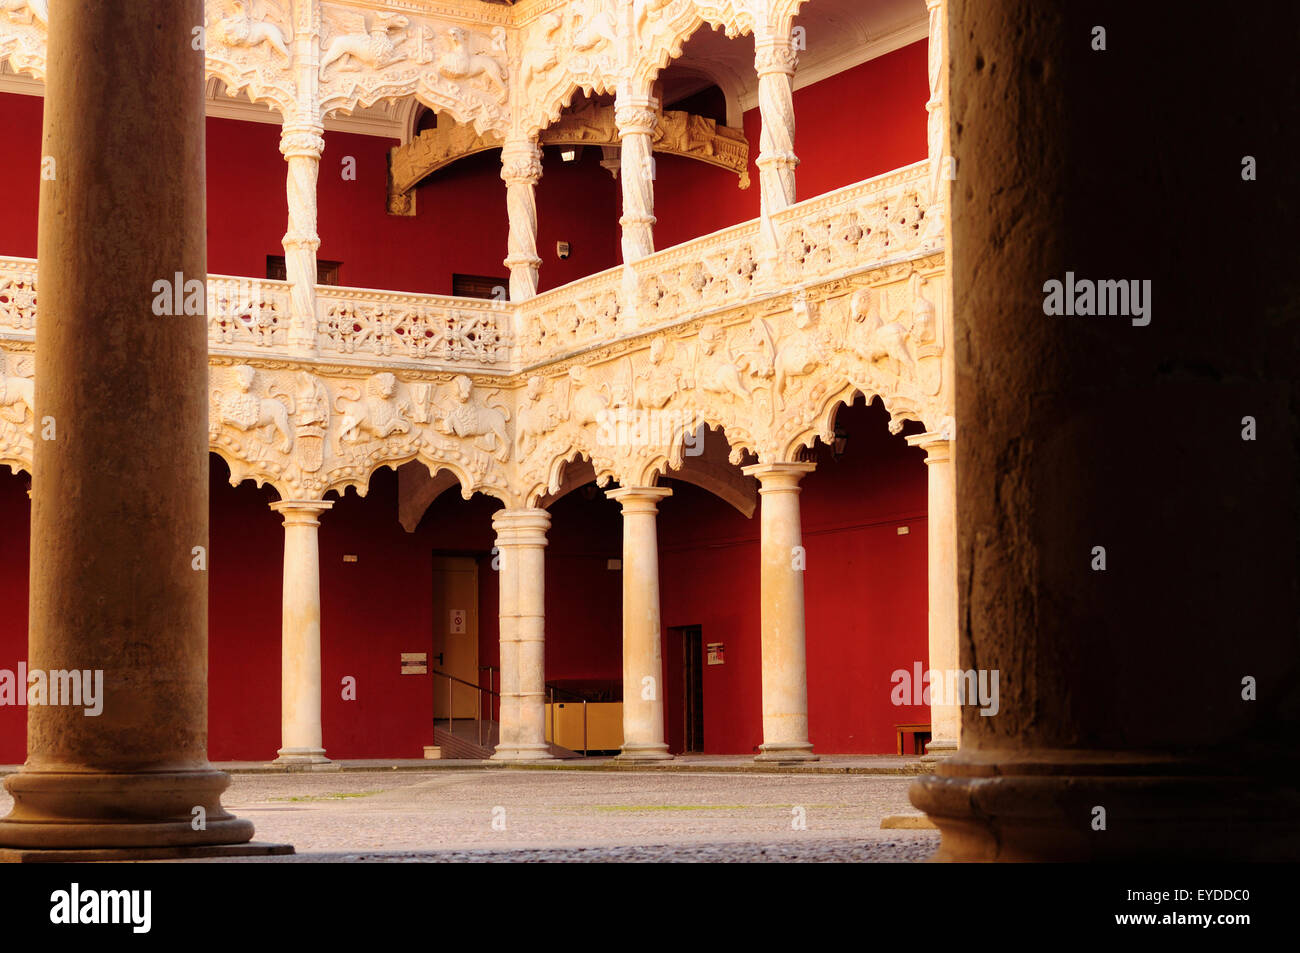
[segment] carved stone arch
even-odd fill
[[[30,477],[32,474],[32,465],[30,461],[24,460],[18,456],[7,451],[0,451],[0,467],[8,467],[11,473],[16,476],[20,473],[25,473]]]
[[[751,517],[758,504],[758,485],[756,479],[743,475],[738,460],[738,453],[753,453],[744,448],[731,445],[724,427],[712,427],[705,425],[703,429],[703,441],[698,455],[687,455],[684,444],[689,428],[683,428],[677,435],[670,453],[658,456],[642,476],[640,485],[655,485],[660,478],[687,483],[703,489],[734,507],[746,518]]]
[[[290,499],[299,498],[300,494],[295,494],[290,486],[280,478],[258,469],[257,465],[244,460],[229,447],[214,442],[209,444],[209,453],[217,456],[225,462],[230,473],[228,484],[234,488],[246,482],[251,482],[258,488],[268,485],[274,490],[280,499]]]
[[[481,135],[495,134],[503,137],[510,126],[504,112],[486,109],[480,99],[472,94],[459,98],[440,86],[431,86],[423,81],[423,76],[403,81],[384,82],[371,88],[362,89],[355,85],[351,88],[323,96],[320,105],[322,119],[338,114],[348,114],[374,105],[382,100],[414,100],[407,109],[409,117],[407,124],[413,137],[417,102],[440,114],[445,114],[459,124],[470,126]]]
[[[258,74],[209,52],[205,59],[206,92],[209,99],[221,92],[235,99],[242,97],[254,103],[265,105],[276,111],[283,120],[296,114],[296,95],[290,76],[279,82],[265,80]],[[214,83],[220,82],[220,90]]]
[[[597,482],[595,468],[586,457],[578,457],[568,461],[563,465],[562,474],[558,488],[537,499],[535,505],[542,508],[548,508],[560,499],[589,483]]]
[[[723,30],[730,40],[754,32],[755,17],[739,0],[721,0],[721,2],[698,2],[685,14],[666,21],[659,21],[658,28],[651,32],[652,39],[640,46],[628,72],[634,89],[649,89],[662,70],[683,55],[685,44],[704,26]]]
[[[675,65],[682,73],[707,80],[721,91],[725,102],[725,125],[729,128],[742,129],[744,108],[740,100],[746,88],[742,78],[737,76],[730,70],[719,69],[716,65],[704,62],[683,60]]]
[[[937,426],[938,421],[926,421],[923,410],[907,397],[895,395],[889,396],[871,388],[850,383],[836,391],[827,399],[817,414],[813,425],[789,441],[773,462],[797,459],[800,450],[811,449],[818,438],[828,444],[834,439],[835,419],[841,407],[851,406],[860,395],[868,407],[877,399],[890,416],[889,431],[897,436],[907,422],[917,422],[929,428]]]
[[[531,485],[523,488],[521,496],[525,506],[532,507],[541,505],[541,501],[551,497],[558,500],[564,483],[566,470],[571,463],[582,461],[591,466],[593,477],[598,486],[607,486],[614,478],[614,474],[608,471],[602,472],[596,468],[591,451],[580,447],[570,446],[558,454],[552,454],[543,471],[546,482],[536,481]]]
[[[359,497],[366,497],[373,475],[385,467],[396,472],[404,464],[417,461],[424,464],[433,476],[444,470],[453,474],[461,489],[462,498],[469,501],[476,492],[499,500],[507,506],[517,505],[514,496],[505,488],[482,482],[477,482],[456,462],[444,459],[431,457],[423,452],[414,452],[386,458],[382,458],[343,468],[335,472],[321,491],[322,496],[330,492],[337,492],[341,498],[349,487],[354,488]]]
[[[535,138],[546,128],[560,119],[564,111],[572,106],[575,95],[580,92],[589,97],[600,95],[615,95],[616,87],[613,79],[593,82],[588,79],[578,79],[566,71],[558,83],[554,83],[540,94],[536,100],[529,98],[522,103],[523,115],[520,123],[525,138]]]
[[[795,19],[799,14],[803,5],[810,0],[760,0],[760,4],[765,7],[763,14],[767,28],[772,32],[782,35],[789,32]]]

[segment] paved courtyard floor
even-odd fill
[[[235,775],[223,802],[233,811],[254,821],[258,840],[293,843],[298,853],[288,860],[860,860],[923,861],[937,847],[937,832],[880,830],[883,815],[915,811],[905,797],[910,776],[562,771],[445,768],[425,773],[409,771]]]
[[[935,851],[937,831],[880,829],[884,815],[914,812],[906,796],[910,775],[642,771],[534,770],[448,766],[427,770],[354,770],[316,774],[236,773],[222,803],[257,826],[256,841],[294,844],[295,855],[230,862],[290,863],[320,861],[922,861]],[[0,788],[0,814],[7,813],[12,802]]]

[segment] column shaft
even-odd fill
[[[494,514],[493,525],[497,534],[500,580],[500,621],[501,671],[500,737],[492,760],[543,760],[551,757],[545,734],[545,687],[544,632],[545,624],[544,549],[551,516],[544,510],[536,508],[503,509]]]
[[[191,46],[193,28],[204,21],[200,0],[137,0],[124,4],[55,2],[50,9],[43,154],[57,158],[58,176],[41,182],[39,248],[42,321],[36,357],[36,415],[56,427],[55,439],[36,441],[33,484],[29,662],[31,670],[79,672],[79,694],[66,681],[57,704],[52,694],[28,708],[28,759],[22,772],[5,780],[15,806],[0,826],[0,845],[42,848],[138,848],[242,843],[252,838],[253,826],[224,812],[219,797],[230,779],[206,760],[207,685],[208,407],[205,299],[204,55]],[[195,830],[195,808],[201,808],[206,824]]]
[[[650,487],[627,487],[606,492],[607,496],[621,503],[624,521],[622,574],[623,656],[623,714],[624,736],[620,760],[665,760],[671,758],[665,739],[663,673],[656,515],[658,501],[671,495],[671,489]]]
[[[1296,454],[1260,455],[1262,445],[1242,438],[1241,417],[1253,406],[1275,423],[1275,448],[1295,446],[1294,385],[1294,349],[1271,335],[1284,293],[1271,281],[1223,282],[1208,275],[1293,273],[1287,230],[1270,203],[1234,201],[1254,187],[1219,150],[1186,148],[1187,132],[1205,115],[1232,115],[1236,142],[1282,144],[1274,103],[1239,91],[1266,85],[1294,31],[1290,24],[1255,43],[1232,17],[1218,24],[1220,55],[1191,71],[1182,67],[1197,30],[1154,5],[1129,4],[1122,27],[1124,49],[1144,51],[1142,57],[1119,57],[1118,25],[1100,26],[1091,6],[1018,0],[946,0],[952,93],[947,126],[960,185],[949,192],[952,238],[946,258],[953,289],[955,460],[961,666],[978,674],[980,705],[963,705],[961,750],[915,781],[908,794],[942,831],[938,859],[1019,861],[1292,860],[1300,855],[1300,792],[1278,752],[1294,751],[1294,686],[1263,688],[1272,674],[1297,672],[1294,500]],[[1076,283],[1086,288],[1129,279],[1142,304],[1065,312],[1046,304],[1053,288]],[[1193,211],[1198,235],[1232,231],[1231,250],[1187,237]],[[1161,427],[1135,426],[1134,408]],[[1234,315],[1231,334],[1216,324],[1225,312]]]
[[[790,35],[760,37],[756,41],[755,67],[758,77],[758,97],[761,121],[760,152],[756,161],[760,174],[762,216],[765,218],[794,204],[796,200],[795,169],[800,162],[794,150],[795,132],[795,117],[793,99],[793,78],[798,64],[798,55],[791,42]]]
[[[928,503],[927,511],[928,609],[928,667],[932,674],[931,715],[931,740],[927,748],[927,759],[950,756],[958,750],[961,730],[961,709],[954,699],[934,690],[936,679],[933,673],[950,673],[958,669],[958,599],[957,588],[955,487],[950,438],[943,434],[927,433],[908,438],[909,443],[922,447],[927,451]],[[946,677],[942,685],[952,684]]]
[[[537,295],[540,260],[537,248],[537,219],[536,187],[542,174],[541,154],[536,140],[508,141],[502,151],[502,167],[501,176],[507,187],[507,210],[509,223],[508,244],[508,256],[503,262],[510,270],[510,301],[522,301]]]
[[[759,478],[761,501],[760,524],[763,742],[756,760],[778,762],[816,760],[808,733],[806,659],[802,546],[798,482],[816,466],[811,463],[777,463],[745,467],[743,473]]]
[[[654,131],[658,123],[658,101],[652,97],[624,94],[621,89],[616,104],[616,122],[620,140],[620,179],[623,203],[621,244],[624,265],[630,265],[654,252],[654,185],[655,169],[652,146]]]
[[[287,161],[286,189],[288,210],[288,227],[282,243],[285,251],[286,275],[291,287],[291,304],[290,345],[298,354],[313,355],[316,347],[316,286],[318,279],[317,254],[320,243],[317,227],[317,190],[320,160],[324,148],[323,129],[319,124],[301,123],[284,126],[280,147]]]
[[[316,769],[338,768],[325,756],[321,717],[321,616],[318,517],[333,504],[325,501],[281,501],[270,506],[283,515],[285,531],[282,601],[282,745],[275,763],[283,766]]]

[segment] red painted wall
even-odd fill
[[[0,94],[0,128],[3,132],[4,144],[0,151],[0,223],[0,256],[35,258],[37,253],[37,235],[39,186],[41,171],[41,147],[43,98],[12,94]]]
[[[796,173],[797,198],[807,199],[927,158],[925,103],[929,97],[927,43],[919,41],[795,92],[796,137],[795,150],[801,161]],[[740,190],[737,175],[687,158],[656,155],[655,204],[656,208],[655,243],[659,250],[759,216],[760,199],[757,160],[761,122],[757,108],[744,112],[744,130],[750,145],[750,189]]]
[[[853,436],[844,461],[823,463],[804,483],[810,725],[820,751],[893,751],[892,724],[926,718],[925,712],[889,705],[889,673],[926,658],[925,475],[922,454],[887,434],[882,412],[858,407],[843,414]],[[480,564],[480,665],[499,664],[496,577],[491,567],[491,514],[500,503],[481,497],[465,503],[454,489],[436,500],[414,535],[397,524],[397,475],[378,472],[365,499],[349,494],[324,516],[320,530],[323,618],[323,718],[326,747],[332,757],[418,757],[431,738],[431,677],[400,676],[399,653],[427,650],[431,637],[430,579],[434,552],[475,554]],[[393,141],[328,132],[319,185],[321,258],[342,260],[345,284],[449,294],[452,272],[505,276],[506,219],[497,152],[472,157],[438,174],[420,190],[415,218],[388,217],[384,208],[385,155]],[[213,760],[270,760],[280,744],[280,598],[283,533],[269,488],[228,487],[226,466],[214,457],[211,498],[209,750]],[[704,668],[706,749],[715,752],[749,752],[761,741],[757,524],[695,487],[678,483],[660,510],[664,626],[702,624],[704,640],[727,643],[726,665]],[[800,196],[806,198],[925,156],[925,43],[917,43],[796,93]],[[547,678],[558,682],[621,679],[621,574],[605,567],[622,549],[618,505],[578,491],[555,504],[547,554]],[[208,119],[209,270],[262,276],[267,255],[283,254],[285,164],[278,151],[279,126]],[[573,164],[547,149],[538,197],[543,289],[617,264],[619,189],[590,148]],[[743,193],[733,175],[686,160],[659,156],[657,245],[662,248],[758,215],[758,179]],[[3,93],[0,114],[7,144],[0,157],[0,255],[35,255],[42,100]],[[28,477],[4,474],[0,486],[0,668],[25,660],[29,529]],[[680,644],[664,634],[669,742],[677,749],[682,735]],[[0,762],[21,762],[25,749],[25,709],[0,706]],[[357,678],[357,701],[341,699],[343,676]],[[751,109],[744,122],[756,153],[759,116]],[[560,263],[553,246],[569,240],[574,255]],[[344,157],[356,159],[356,180],[342,178]],[[853,124],[844,122],[846,102],[853,102]]]
[[[505,277],[507,222],[498,150],[479,154],[438,172],[418,190],[416,217],[388,216],[385,210],[386,155],[396,140],[327,131],[318,185],[320,258],[342,261],[341,280],[346,285],[449,295],[453,272]],[[799,198],[809,198],[926,157],[927,43],[920,41],[795,92]],[[279,125],[212,118],[207,121],[209,270],[215,273],[265,276],[266,256],[283,254],[281,243],[286,224],[285,163],[279,152]],[[546,149],[538,192],[540,283],[542,291],[619,264],[619,185],[600,165],[600,149],[586,149],[578,162],[563,163],[556,149]],[[734,174],[680,157],[656,156],[656,247],[662,249],[759,215],[757,157],[760,127],[757,108],[742,117],[751,148],[751,188],[742,191]],[[0,222],[0,254],[34,257],[40,162],[41,98],[0,93],[0,127],[6,128],[6,148],[0,155],[0,201],[7,212]],[[560,261],[554,248],[559,240],[571,243],[571,258]]]
[[[450,295],[453,273],[494,276],[507,283],[508,271],[504,265],[508,229],[498,150],[469,157],[437,173],[418,190],[415,217],[389,216],[385,209],[386,157],[396,140],[327,131],[318,184],[320,258],[342,262],[340,280],[345,285]],[[285,164],[278,151],[279,126],[208,119],[209,269],[217,273],[264,275],[267,255],[280,255],[286,217]],[[618,227],[617,184],[598,164],[599,151],[588,151],[581,162],[566,163],[548,149],[538,190],[539,234],[543,289],[564,283],[617,264]],[[574,251],[567,261],[556,258],[555,243],[569,240]]]
[[[877,406],[859,405],[841,411],[838,421],[851,434],[843,459],[834,461],[823,447],[816,470],[802,480],[801,515],[807,562],[805,593],[810,737],[819,752],[894,752],[893,724],[929,720],[927,707],[892,706],[890,673],[927,660],[926,476],[923,453],[887,431],[888,416]],[[680,750],[683,733],[681,642],[669,627],[702,625],[702,642],[725,642],[725,665],[704,667],[705,751],[713,753],[750,753],[762,742],[758,509],[750,520],[699,488],[674,482],[674,495],[659,507],[667,730],[671,750]],[[908,535],[897,535],[898,526],[908,526]]]
[[[18,662],[27,660],[27,616],[29,593],[30,502],[26,492],[31,478],[25,473],[11,474],[7,468],[0,468],[0,668],[16,673]],[[22,763],[26,756],[26,707],[0,705],[0,764]]]

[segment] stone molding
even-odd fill
[[[290,345],[290,291],[288,283],[210,275],[207,290],[210,361],[210,446],[230,464],[233,479],[270,483],[284,499],[313,500],[352,485],[363,494],[375,469],[417,460],[455,475],[465,497],[484,491],[516,509],[533,506],[560,488],[567,462],[589,460],[601,485],[647,486],[684,462],[687,438],[702,425],[725,430],[732,464],[790,461],[817,439],[831,440],[837,407],[860,393],[883,402],[895,434],[910,420],[941,433],[951,420],[951,382],[944,368],[950,333],[944,258],[922,242],[926,162],[794,206],[773,217],[784,237],[775,275],[765,275],[754,251],[759,223],[752,221],[655,254],[632,266],[640,320],[635,330],[622,321],[628,299],[619,268],[518,303],[316,286],[316,346],[304,357]],[[28,471],[41,428],[35,417],[36,262],[0,259],[0,464]]]

